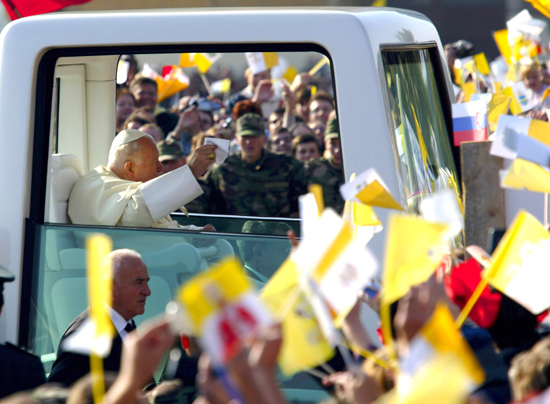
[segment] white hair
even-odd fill
[[[111,269],[112,278],[114,283],[117,278],[120,271],[128,262],[126,261],[132,261],[137,259],[142,261],[142,257],[137,251],[129,249],[118,249],[106,255],[104,261]]]
[[[117,147],[111,148],[109,152],[107,167],[110,169],[114,168],[117,169],[122,169],[125,163],[133,158],[136,153],[142,149],[141,145],[138,141],[138,139],[131,142],[123,144]],[[141,138],[148,137],[156,143],[153,137],[148,134],[144,134],[146,135]]]

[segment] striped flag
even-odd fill
[[[466,103],[456,104],[452,104],[453,120],[454,145],[458,146],[465,141],[483,141],[487,139],[487,105],[485,101],[480,100]]]

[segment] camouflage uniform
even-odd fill
[[[325,207],[332,207],[337,213],[342,213],[344,206],[344,201],[339,191],[340,186],[345,183],[344,175],[341,168],[337,168],[330,162],[332,161],[323,158],[308,161],[305,166],[306,174],[308,178],[308,184],[318,184],[322,186]]]
[[[325,207],[331,207],[339,214],[343,213],[344,201],[339,191],[340,186],[345,183],[344,174],[342,168],[337,168],[333,163],[331,159],[320,158],[320,159],[311,160],[306,163],[306,173],[308,177],[308,184],[318,184],[322,186]],[[326,139],[339,138],[339,128],[337,118],[334,118],[328,122],[324,139]]]
[[[250,216],[293,217],[298,217],[298,196],[307,193],[307,183],[303,163],[288,156],[277,154],[264,150],[261,158],[253,163],[247,163],[238,155],[229,155],[224,163],[214,168],[209,172],[204,180],[205,202],[205,210],[210,213]]]

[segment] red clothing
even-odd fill
[[[481,280],[481,268],[475,259],[472,258],[453,268],[450,276],[445,276],[445,286],[446,292],[450,299],[462,309],[466,304]],[[480,297],[470,312],[469,317],[472,320],[479,326],[483,328],[490,328],[495,322],[499,313],[502,296],[497,292],[492,292],[488,286],[483,291]]]

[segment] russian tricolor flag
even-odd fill
[[[454,144],[455,146],[459,146],[463,141],[482,141],[487,140],[488,135],[487,130],[487,103],[483,100],[479,100],[466,103],[454,104],[452,106],[453,120]]]

